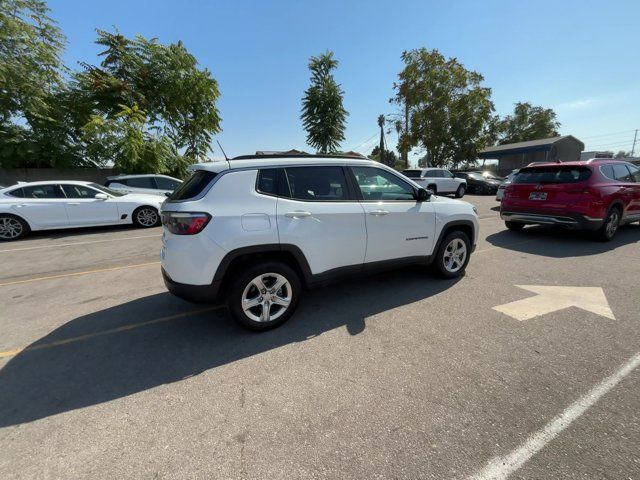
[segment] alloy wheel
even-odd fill
[[[608,238],[612,238],[616,232],[618,227],[619,221],[619,215],[617,210],[613,210],[609,216],[608,221],[606,227],[606,234]]]
[[[136,218],[139,224],[145,227],[149,227],[153,226],[157,223],[158,219],[158,215],[156,211],[150,208],[144,208],[139,210],[136,216]]]
[[[446,247],[444,251],[444,266],[447,271],[451,273],[455,273],[461,269],[464,265],[467,257],[467,247],[464,241],[459,238],[454,238]]]
[[[260,323],[275,321],[285,313],[291,304],[292,298],[292,287],[288,280],[282,275],[275,273],[264,273],[256,277],[248,283],[243,292],[241,299],[241,307],[246,316],[252,320]]]
[[[0,219],[0,238],[4,239],[9,240],[17,238],[21,236],[24,230],[23,226],[20,221],[14,218],[10,217],[4,217]]]

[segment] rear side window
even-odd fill
[[[420,178],[421,176],[421,170],[404,170],[402,173],[406,176],[410,178]]]
[[[290,197],[289,189],[286,178],[284,173],[284,169],[280,168],[276,169],[262,169],[258,171],[256,190],[261,193],[269,195],[284,197]]]
[[[156,185],[152,177],[138,177],[134,178],[130,178],[126,180],[126,185],[136,188],[156,189]]]
[[[48,199],[63,198],[59,186],[56,184],[51,184],[49,185],[41,185],[26,187],[22,187],[23,193],[23,197],[26,198]]]
[[[546,167],[523,168],[513,180],[513,184],[548,183],[576,183],[584,181],[590,177],[591,173],[590,169],[586,167],[568,166],[550,166]]]
[[[291,192],[291,197],[295,199],[309,201],[333,201],[348,200],[348,193],[346,179],[343,168],[338,166],[314,167],[295,167],[286,169],[287,178]]]
[[[184,182],[171,194],[170,199],[173,200],[185,200],[194,198],[200,195],[215,177],[216,173],[204,170],[197,170],[191,177]]]

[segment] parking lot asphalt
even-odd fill
[[[622,228],[611,243],[596,243],[581,233],[530,227],[517,234],[504,229],[493,197],[466,196],[479,210],[482,233],[464,278],[444,281],[418,267],[349,281],[305,293],[296,316],[282,327],[265,333],[250,333],[236,326],[221,307],[189,304],[165,292],[158,261],[161,229],[92,229],[39,233],[22,242],[0,243],[0,478],[240,478],[263,479],[320,478],[599,478],[640,479],[640,226]],[[614,318],[575,306],[553,310],[549,298],[514,304],[537,294],[521,286],[554,286],[578,306],[601,300],[562,287],[600,287]],[[521,321],[503,312],[525,307],[542,313]]]

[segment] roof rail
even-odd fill
[[[248,160],[276,158],[327,158],[331,159],[335,158],[356,159],[361,159],[368,160],[368,158],[363,155],[335,154],[264,154],[262,155],[243,155],[234,157],[230,159],[230,161],[239,160]]]

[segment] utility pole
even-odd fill
[[[632,148],[630,156],[632,157],[634,156],[636,141],[637,137],[638,129],[636,129],[634,135],[633,145]]]
[[[385,153],[384,131],[385,117],[381,114],[378,118],[378,124],[380,128],[379,150],[380,160],[381,163],[387,165],[386,157]]]

